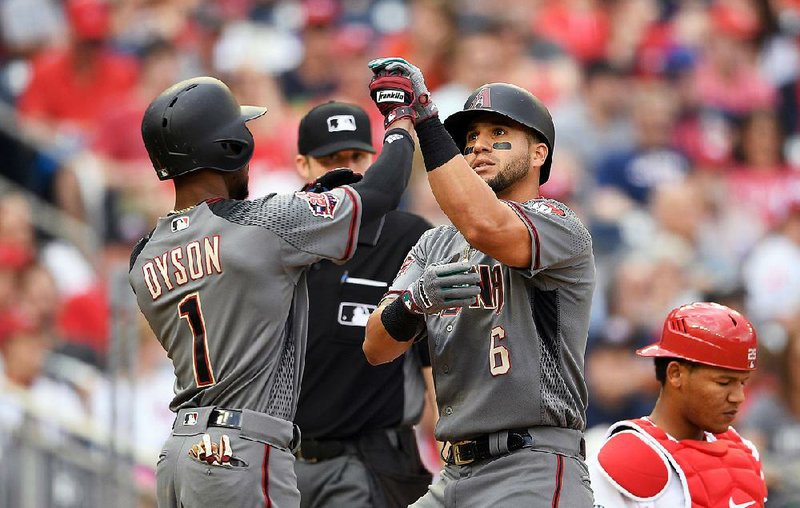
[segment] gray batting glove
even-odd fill
[[[445,309],[468,306],[473,303],[476,297],[480,292],[480,277],[468,262],[460,261],[446,264],[432,265],[426,268],[420,278],[409,286],[402,296],[404,304],[409,311],[418,314],[435,314]]]
[[[438,109],[431,99],[431,95],[426,86],[422,72],[419,68],[399,57],[389,57],[372,60],[368,64],[369,68],[376,74],[384,70],[392,72],[397,72],[409,79],[413,88],[415,99],[411,106],[414,110],[416,114],[415,124],[418,124],[425,120],[438,115]]]

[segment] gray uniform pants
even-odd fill
[[[411,506],[415,508],[582,508],[592,508],[594,503],[587,466],[580,456],[577,448],[567,451],[568,446],[560,446],[558,453],[545,445],[534,445],[534,448],[523,448],[506,454],[460,466],[447,464],[442,471],[439,480],[429,488],[427,493]],[[532,432],[535,442],[537,436]]]
[[[294,457],[290,450],[294,427],[290,422],[247,410],[243,411],[241,430],[206,425],[212,407],[204,407],[179,411],[175,426],[160,455],[157,467],[157,498],[159,508],[230,507],[243,507],[297,508],[300,504],[300,494],[297,488],[294,470]],[[191,446],[200,442],[204,433],[208,433],[212,441],[218,443],[222,434],[227,434],[230,439],[232,451],[231,467],[208,465],[189,456]],[[198,413],[192,416],[186,420],[186,413]]]
[[[338,442],[344,444],[341,455],[321,460],[310,457],[298,458],[295,465],[299,489],[302,495],[301,508],[405,508],[426,492],[431,480],[431,475],[421,462],[413,428],[386,429],[369,432],[352,439]],[[306,444],[300,447],[300,456],[309,449]]]

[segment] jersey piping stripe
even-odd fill
[[[353,212],[349,229],[347,246],[344,255],[341,259],[349,259],[355,247],[356,241],[357,239],[355,233],[354,235],[358,222],[360,213],[359,208],[359,199],[354,195],[354,191],[348,186],[341,187],[351,200],[353,203]]]
[[[563,457],[560,455],[556,455],[557,460],[556,479],[556,483],[555,490],[553,495],[552,504],[552,508],[558,508],[560,500],[560,496],[563,480]]]
[[[269,495],[269,463],[270,447],[269,445],[265,445],[264,457],[262,463],[262,490],[264,494],[265,498],[265,508],[271,508],[271,501]]]
[[[519,204],[511,201],[506,202],[513,207],[519,217],[528,225],[534,240],[535,246],[535,253],[533,253],[534,259],[533,270],[539,269],[540,265],[540,243],[538,231],[533,223]]]

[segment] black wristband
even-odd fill
[[[407,342],[418,336],[425,329],[425,321],[422,315],[412,313],[407,310],[402,300],[402,297],[398,297],[390,304],[384,308],[381,314],[381,322],[388,333],[396,340],[402,342]]]
[[[462,154],[461,153],[452,138],[439,119],[437,115],[421,122],[416,126],[416,130],[419,140],[421,151],[424,159],[426,170],[429,172],[443,165],[454,157]]]
[[[400,128],[396,127],[390,129],[385,132],[384,139],[384,144],[388,143],[392,143],[396,140],[400,140],[397,135],[403,136],[410,144],[412,148],[412,152],[415,148],[415,144],[413,139],[410,134],[407,130]]]

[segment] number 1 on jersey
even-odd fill
[[[191,331],[193,337],[192,354],[195,380],[198,387],[203,387],[215,384],[215,380],[209,356],[205,324],[200,300],[199,293],[195,292],[186,296],[178,305],[178,311],[181,319],[186,319]]]
[[[511,369],[511,364],[508,349],[504,346],[496,343],[506,337],[506,332],[502,326],[496,326],[491,331],[489,358],[490,371],[493,376],[506,374]]]

